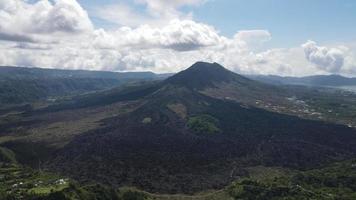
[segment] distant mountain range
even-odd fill
[[[163,79],[171,75],[168,74],[155,74],[151,72],[125,72],[121,73],[113,72],[91,71],[79,70],[66,70],[50,69],[34,68],[12,67],[0,66],[0,103],[5,103],[9,104],[20,103],[39,100],[45,100],[48,98],[54,99],[59,96],[72,95],[89,92],[112,88],[132,81],[153,80]]]
[[[156,74],[152,72],[119,72],[99,71],[77,70],[67,70],[57,69],[37,68],[17,67],[7,66],[0,66],[0,79],[12,78],[15,79],[30,79],[53,78],[89,78],[112,79],[144,79],[165,78],[173,74]]]
[[[266,83],[278,85],[284,84],[285,85],[296,85],[317,86],[326,86],[330,87],[349,86],[356,86],[356,78],[350,78],[339,75],[318,75],[314,76],[298,77],[286,77],[271,75],[247,75],[247,77],[251,78],[251,79],[260,81]]]
[[[85,93],[113,88],[131,82],[141,81],[162,80],[174,74],[157,74],[150,72],[111,72],[97,71],[75,70],[67,70],[17,67],[0,66],[0,104],[13,104],[43,100],[56,100],[59,96],[76,95]],[[247,75],[247,77],[253,80],[274,85],[295,85],[341,87],[342,86],[356,86],[356,78],[349,78],[337,75],[300,77],[285,77],[277,76]],[[186,84],[197,85],[202,84],[210,78],[197,79],[194,77],[189,77],[189,80],[185,80]],[[196,83],[202,79],[203,83]]]

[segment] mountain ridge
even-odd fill
[[[0,66],[0,78],[13,78],[7,76],[14,76],[20,78],[43,78],[43,76],[61,78],[65,77],[87,78],[109,78],[113,79],[122,78],[142,78],[167,77],[173,74],[169,73],[158,74],[150,71],[134,72],[123,72],[105,71],[89,70],[55,69],[49,68],[29,67],[7,66]]]
[[[321,86],[355,86],[356,84],[356,79],[355,77],[351,77],[351,78],[340,75],[334,74],[330,75],[318,75],[299,77],[284,76],[270,75],[247,75],[248,78],[266,83],[279,85],[283,84],[298,85]]]
[[[98,91],[111,89],[130,82],[154,80],[161,80],[171,75],[169,74],[155,74],[151,72],[125,72],[121,73],[117,72],[90,71],[82,70],[68,70],[50,69],[36,68],[12,67],[2,66],[0,69],[0,104],[13,104],[40,101],[54,100],[61,96],[68,96],[81,94]]]

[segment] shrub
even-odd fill
[[[220,130],[218,127],[218,120],[215,118],[209,115],[201,115],[197,116],[189,118],[187,125],[190,129],[197,133],[202,134],[212,134],[220,132]]]

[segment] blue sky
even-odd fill
[[[332,43],[356,41],[356,1],[352,0],[209,0],[198,6],[185,6],[179,9],[185,13],[192,12],[194,20],[211,25],[218,29],[222,35],[231,36],[240,30],[263,29],[267,30],[273,35],[273,39],[268,43],[272,47],[286,47],[300,44],[310,39],[325,43]],[[141,5],[133,3],[135,1],[119,0],[104,0],[100,1],[88,0],[80,0],[81,5],[90,11],[92,8],[108,4],[126,3],[143,13],[145,7]],[[101,27],[107,27],[113,25],[109,22],[96,18],[89,12],[96,26]]]
[[[225,34],[230,35],[238,30],[251,29],[268,29],[274,37],[273,42],[279,46],[286,46],[299,44],[308,39],[318,40],[320,42],[337,42],[341,40],[347,41],[356,39],[356,1],[352,0],[247,0],[216,0],[197,8],[194,12],[197,20],[212,24]]]

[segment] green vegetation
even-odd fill
[[[356,94],[351,92],[333,89],[315,89],[312,94],[310,93],[301,95],[301,99],[303,99],[309,107],[308,109],[312,110],[317,113],[321,113],[320,118],[323,120],[331,122],[336,123],[347,125],[351,127],[356,127],[356,123],[354,119],[356,118]]]
[[[209,115],[197,115],[199,116],[191,117],[190,117],[187,123],[187,126],[192,130],[197,133],[202,134],[212,134],[220,132],[220,130],[218,127],[218,123],[219,121],[215,118]]]
[[[71,183],[68,187],[60,191],[53,192],[49,194],[45,195],[32,195],[31,200],[152,200],[154,199],[144,192],[133,190],[126,190],[128,189],[123,190],[119,189],[119,190],[114,189],[101,185],[97,184],[95,185],[81,186],[77,184]]]
[[[34,68],[8,67],[0,66],[0,104],[11,104],[31,102],[41,100],[55,101],[64,96],[81,94],[89,92],[97,91],[112,88],[127,83],[140,80],[155,80],[164,78],[168,76],[168,74],[164,74],[160,75],[149,72],[136,72],[128,73],[106,72],[75,70],[68,70],[48,69]]]
[[[43,100],[54,101],[61,96],[72,95],[89,92],[93,91],[107,89],[119,85],[120,82],[118,80],[108,79],[110,80],[105,79],[73,78],[55,78],[51,79],[44,78],[40,79],[26,79],[22,80],[10,79],[0,80],[0,103],[9,104],[28,102],[32,102],[38,100]]]
[[[50,173],[40,172],[12,164],[6,164],[2,163],[0,166],[0,199],[5,200],[19,199],[34,200],[231,200],[308,200],[354,200],[356,197],[356,159],[351,161],[339,162],[323,168],[305,171],[297,171],[289,172],[281,168],[269,168],[260,166],[248,170],[252,172],[250,178],[243,178],[236,181],[222,190],[209,191],[192,195],[174,194],[175,195],[161,194],[154,194],[127,187],[116,189],[99,184],[81,185],[71,180]],[[269,176],[259,176],[262,174],[269,174]]]
[[[0,163],[0,199],[3,200],[148,200],[152,199],[146,193],[130,189],[124,189],[116,190],[99,184],[82,186],[71,180],[52,173],[38,171],[18,165],[9,163]]]
[[[10,150],[6,148],[2,147],[0,147],[0,162],[12,163],[16,163],[15,153]]]
[[[36,171],[30,168],[20,166],[16,164],[8,163],[0,163],[0,199],[26,199],[31,196],[36,196],[47,195],[54,192],[63,190],[68,187],[69,179],[59,177],[60,176],[45,172]]]
[[[273,199],[278,200],[287,199],[294,200],[304,199],[327,200],[327,199],[334,200],[351,200],[356,198],[356,161],[348,161],[346,162],[338,163],[324,168],[302,172],[289,176],[278,177],[271,180],[258,181],[258,180],[245,179],[234,183],[226,189],[235,199],[248,200],[256,200]]]
[[[143,119],[142,122],[142,123],[146,124],[150,124],[152,122],[152,118],[148,117],[147,117]]]

